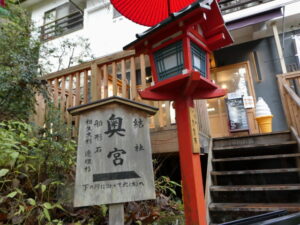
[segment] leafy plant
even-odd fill
[[[0,122],[0,169],[0,203],[0,220],[10,224],[44,224],[48,223],[55,224],[62,224],[59,219],[51,220],[51,214],[60,211],[64,213],[65,211],[58,199],[57,192],[67,179],[67,177],[75,163],[75,142],[64,140],[59,142],[50,137],[48,137],[43,134],[37,135],[32,126],[22,122],[16,121]]]
[[[28,120],[34,111],[36,100],[35,96],[38,93],[44,97],[45,101],[49,100],[47,89],[47,82],[42,79],[42,75],[70,67],[88,60],[94,59],[93,57],[88,39],[80,37],[70,39],[65,37],[63,40],[54,40],[50,42],[42,43],[40,40],[40,34],[39,29],[35,27],[30,18],[29,14],[17,4],[7,1],[6,13],[0,13],[0,47],[1,51],[0,58],[0,121],[14,119],[29,121]]]
[[[176,193],[175,188],[177,187],[181,187],[181,185],[176,182],[171,180],[169,177],[165,176],[162,176],[155,180],[156,191],[159,193],[166,194],[168,194],[168,196],[176,196]]]
[[[169,177],[165,176],[159,176],[155,181],[156,199],[147,201],[137,202],[133,202],[127,203],[125,208],[126,216],[126,225],[135,224],[144,224],[142,225],[155,224],[159,225],[161,224],[170,225],[175,224],[176,221],[180,222],[181,225],[183,220],[183,205],[180,199],[177,198],[177,194],[176,189],[181,190],[181,185],[176,182],[172,181]],[[153,162],[155,169],[155,175],[161,166],[162,161],[154,160]]]
[[[41,79],[39,79],[39,72],[40,66],[38,63],[40,44],[38,37],[32,36],[33,28],[29,15],[24,10],[18,6],[7,1],[7,8],[8,14],[0,14],[0,47],[1,51],[0,58],[0,120],[18,119],[23,120],[28,120],[30,114],[34,112],[35,96],[36,93],[42,93],[46,98],[45,82]]]

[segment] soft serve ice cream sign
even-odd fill
[[[267,133],[272,132],[272,120],[273,116],[269,107],[262,97],[259,97],[257,102],[256,105],[256,120],[259,126],[260,132],[263,133]]]

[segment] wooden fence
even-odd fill
[[[67,124],[73,127],[73,133],[76,137],[76,130],[79,121],[77,117],[73,117],[65,110],[68,108],[104,98],[112,96],[119,96],[148,104],[153,106],[159,108],[158,114],[150,118],[150,129],[155,130],[176,129],[175,120],[175,112],[172,106],[172,102],[166,101],[154,102],[141,100],[138,94],[138,90],[142,90],[151,85],[152,78],[150,70],[149,60],[147,55],[135,55],[133,51],[124,51],[112,55],[94,60],[89,62],[50,74],[44,77],[47,81],[49,85],[54,105],[59,108],[63,117]],[[206,107],[206,101],[196,101],[195,105],[199,116],[199,130],[205,135],[210,136],[208,117]],[[40,98],[37,107],[37,114],[35,119],[41,126],[43,122],[45,108]]]
[[[300,84],[300,71],[296,71],[296,72],[289,73],[276,76],[278,77],[278,82],[282,101],[286,118],[289,125],[294,132],[296,132],[297,137],[300,138]]]

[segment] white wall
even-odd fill
[[[84,25],[83,29],[74,32],[55,39],[48,42],[50,44],[58,45],[65,39],[75,40],[79,36],[89,39],[94,57],[99,57],[110,54],[115,52],[122,51],[122,47],[135,40],[135,34],[140,33],[147,29],[147,27],[136,24],[122,16],[115,19],[113,19],[113,6],[106,0],[87,0],[87,7],[84,11]],[[68,1],[69,0],[42,0],[28,8],[31,12],[32,18],[37,26],[42,26],[44,13]]]
[[[113,19],[113,9],[112,5],[108,4],[98,3],[97,5],[92,7],[88,4],[88,8],[85,10],[86,16],[86,23],[85,32],[88,36],[91,41],[91,44],[96,56],[98,57],[122,50],[123,46],[135,40],[135,34],[143,32],[147,27],[136,24],[122,16],[115,19]],[[94,0],[90,0],[87,2],[94,2]],[[96,10],[92,10],[96,8],[97,6]]]

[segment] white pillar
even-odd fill
[[[272,25],[275,41],[276,46],[279,58],[282,71],[282,73],[287,73],[286,65],[285,62],[282,50],[282,48],[279,37],[277,26],[275,22]]]

